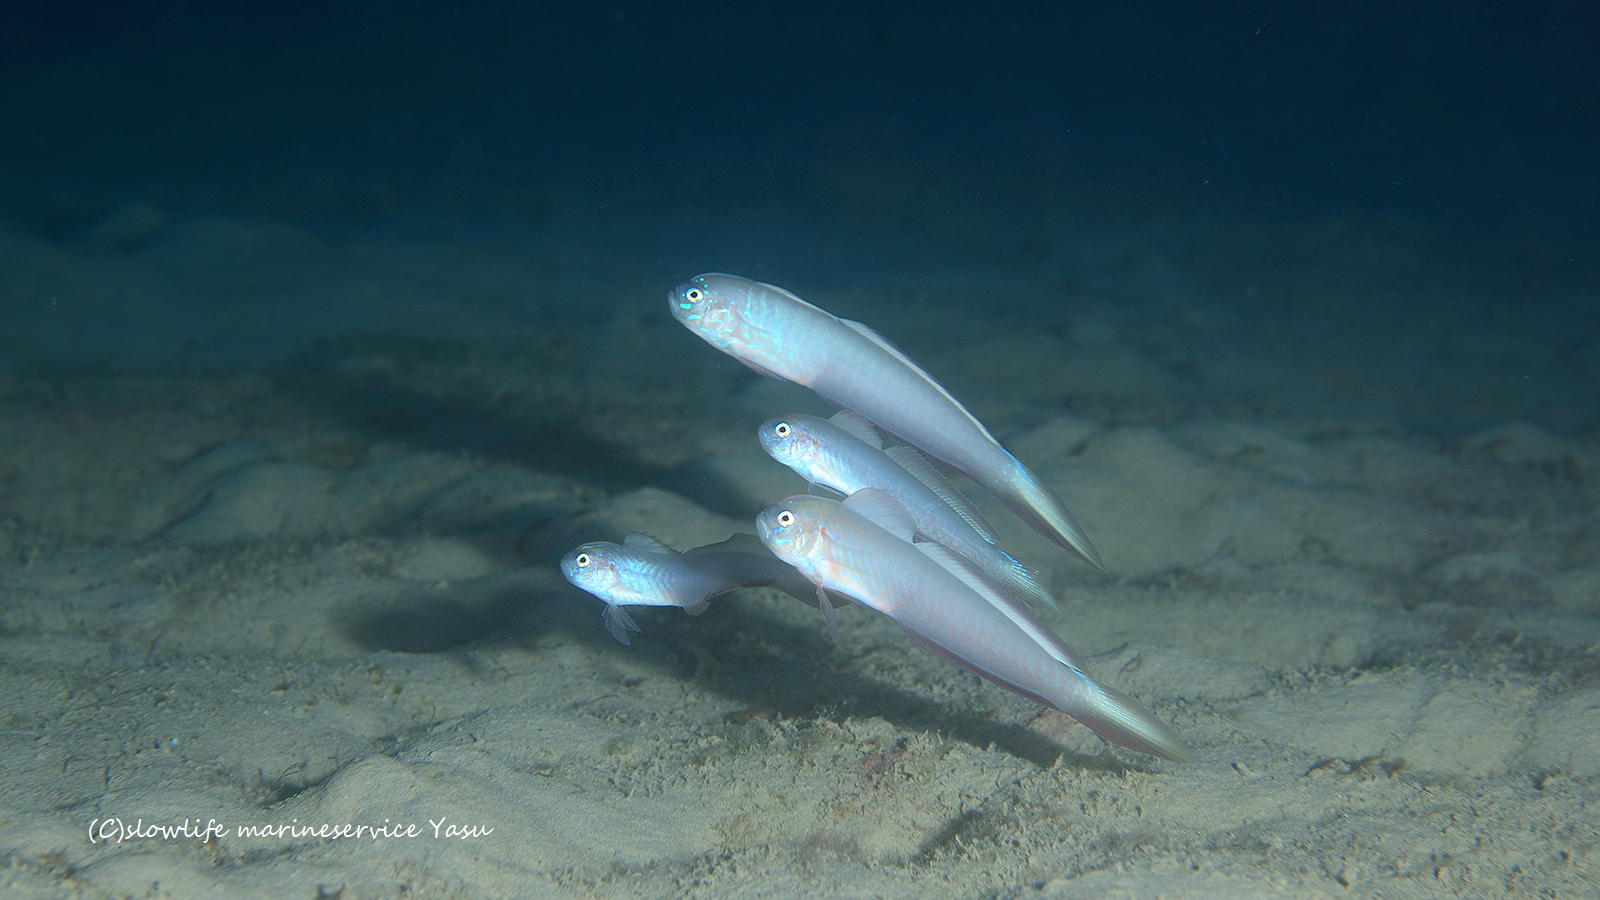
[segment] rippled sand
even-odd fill
[[[682,549],[750,529],[753,511],[805,486],[760,453],[752,429],[771,414],[820,410],[809,393],[757,378],[687,335],[665,315],[663,292],[682,277],[740,260],[686,253],[673,271],[613,244],[392,234],[322,236],[277,223],[149,218],[134,239],[62,244],[6,230],[0,237],[12,325],[0,345],[15,361],[67,361],[0,379],[0,857],[0,883],[18,896],[643,897],[1380,897],[1564,895],[1596,889],[1600,838],[1600,450],[1594,412],[1600,342],[1493,315],[1506,286],[1418,236],[1383,225],[1162,223],[1117,235],[1044,231],[1004,267],[910,261],[830,269],[838,245],[796,232],[816,270],[787,285],[823,307],[872,323],[922,361],[1068,499],[1116,577],[1101,581],[968,485],[1011,550],[1053,566],[1062,610],[1040,616],[1112,683],[1174,723],[1199,761],[1174,765],[1108,746],[1082,726],[942,664],[870,610],[843,608],[835,647],[817,611],[768,590],[730,594],[701,617],[641,609],[632,648],[610,640],[595,600],[565,585],[553,561],[577,542],[645,530]],[[150,833],[189,819],[226,828],[221,837]],[[777,279],[783,261],[753,261],[747,274]],[[328,825],[414,831],[300,833]]]

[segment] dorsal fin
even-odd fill
[[[865,417],[847,409],[840,411],[828,420],[833,425],[876,449],[883,449],[882,438],[870,422]]]
[[[919,541],[915,546],[927,556],[971,588],[1005,615],[1037,644],[1055,659],[1081,673],[1084,667],[1080,657],[1029,613],[1023,605],[990,579],[968,559],[936,543]]]
[[[678,555],[678,551],[646,533],[629,533],[623,540],[623,547],[640,552],[656,553],[671,555]]]
[[[995,580],[1031,607],[1042,604],[1053,609],[1060,609],[1051,590],[1052,577],[1048,568],[1020,561],[997,549],[997,553],[1004,558],[1004,564],[993,570],[984,570]]]
[[[986,541],[991,544],[997,543],[997,539],[990,525],[976,508],[943,474],[939,472],[919,453],[911,447],[902,445],[889,448],[885,452],[893,461],[927,487],[950,507]]]
[[[843,505],[906,541],[911,542],[916,529],[913,520],[900,502],[887,492],[876,488],[865,488],[852,494],[843,501]]]
[[[771,284],[756,282],[762,287],[768,289],[827,317],[838,319],[834,315],[801,298],[789,290]]]
[[[983,424],[978,420],[936,380],[918,364],[880,334],[868,326],[852,320],[840,319],[843,324],[860,334],[915,372],[937,391],[956,408],[986,437],[998,447],[1000,443],[994,438]]]

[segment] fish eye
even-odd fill
[[[774,432],[779,438],[787,437],[791,434],[792,430],[791,426],[786,422],[779,422],[774,427]]]
[[[698,288],[690,288],[685,294],[685,298],[692,302],[698,302],[705,297],[705,293]]]
[[[783,527],[791,526],[795,521],[795,516],[790,510],[781,510],[776,518],[778,524]]]
[[[590,565],[592,561],[592,557],[587,553],[579,553],[574,561],[577,567],[584,568]]]

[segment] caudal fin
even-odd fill
[[[1017,461],[1015,476],[996,493],[1013,511],[1033,528],[1104,574],[1109,573],[1099,552],[1075,517],[1058,495],[1035,474]]]
[[[1109,741],[1139,751],[1177,762],[1192,762],[1193,756],[1173,730],[1135,700],[1113,689],[1096,685],[1085,695],[1085,703],[1068,704],[1075,707],[1063,710]]]

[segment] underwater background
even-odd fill
[[[1600,880],[1600,395],[1600,12],[1585,3],[1418,3],[662,4],[201,3],[12,5],[0,12],[0,698],[0,885],[18,896],[961,897],[1591,896]],[[1107,559],[1105,579],[1035,534],[974,483],[957,479],[1017,554],[1052,570],[1061,610],[1038,613],[1104,679],[1172,722],[1198,760],[1171,764],[1112,747],[1074,721],[954,669],[867,608],[841,608],[838,646],[815,610],[765,588],[727,595],[702,616],[635,608],[642,633],[621,647],[555,562],[578,543],[645,531],[682,550],[752,530],[755,512],[807,485],[760,452],[754,429],[772,415],[828,412],[810,391],[760,377],[691,336],[667,314],[666,292],[708,270],[765,280],[883,333],[921,363],[1070,504]],[[295,832],[305,825],[417,825],[417,835]]]

